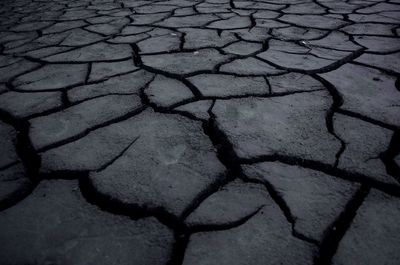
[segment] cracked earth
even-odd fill
[[[2,0],[0,4],[0,207],[0,264],[55,264],[226,265],[293,264],[306,265],[398,265],[400,260],[400,0],[270,0],[254,1],[224,0],[173,0],[169,1],[129,0]]]

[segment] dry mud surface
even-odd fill
[[[397,265],[400,259],[400,63],[400,0],[279,0],[246,1],[232,0],[170,1],[124,0],[2,0],[0,7],[0,264],[34,264],[87,265],[92,264],[183,265],[256,265],[267,264],[308,265]]]

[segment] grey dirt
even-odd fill
[[[0,0],[0,265],[87,265],[399,265],[400,259],[400,0],[395,0]]]

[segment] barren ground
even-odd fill
[[[300,265],[400,265],[400,40],[400,0],[266,0],[258,1],[214,0],[191,1],[187,0],[155,1],[113,0],[1,0],[0,8],[0,264],[121,265],[260,265],[271,264]]]

